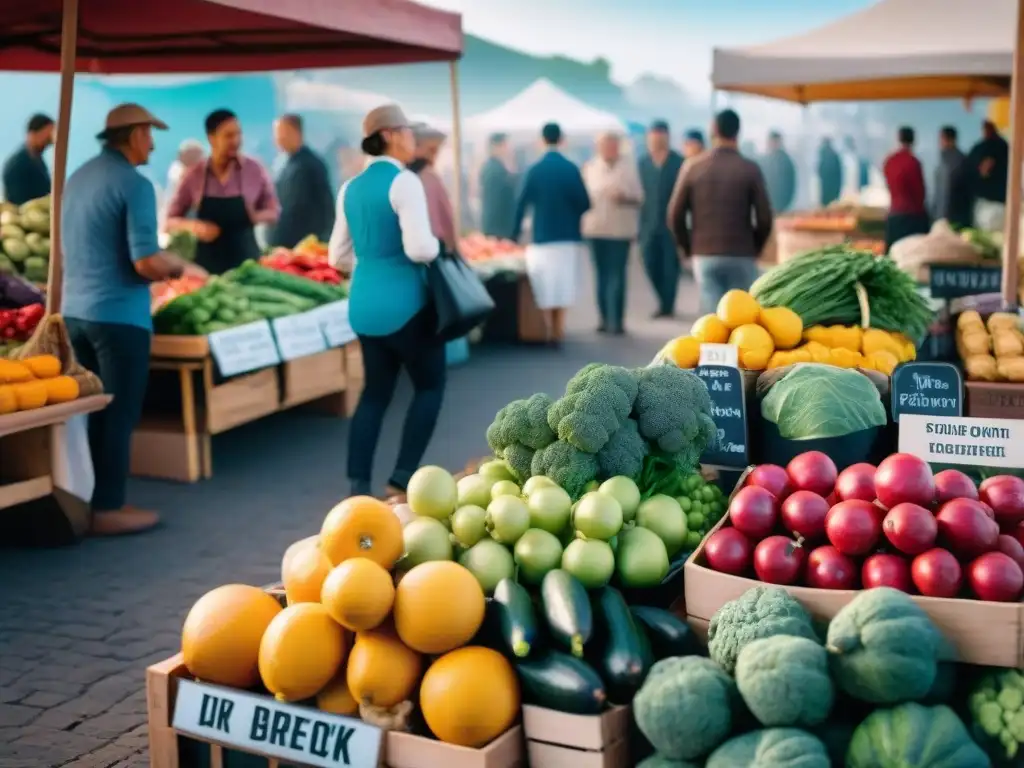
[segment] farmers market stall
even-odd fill
[[[802,253],[833,245],[848,243],[860,249],[880,253],[884,250],[884,229],[885,211],[876,208],[842,205],[834,205],[825,209],[784,214],[776,219],[775,235],[777,244],[777,262],[785,262]]]

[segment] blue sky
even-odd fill
[[[620,81],[628,81],[645,72],[669,76],[695,92],[708,91],[712,48],[761,43],[806,31],[871,4],[873,0],[421,0],[427,4],[463,13],[465,31],[534,54],[560,54],[587,61],[602,56],[613,63],[613,76]]]

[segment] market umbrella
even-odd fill
[[[51,310],[59,309],[61,286],[60,211],[66,168],[74,73],[123,74],[262,71],[458,60],[463,44],[460,15],[431,9],[406,0],[176,0],[169,2],[138,0],[32,0],[21,2],[0,1],[0,70],[60,72],[61,82],[54,164],[48,304]]]

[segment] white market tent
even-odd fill
[[[292,112],[315,111],[335,112],[361,116],[377,107],[396,101],[386,95],[308,79],[300,77],[291,77],[285,83],[282,89],[285,109]],[[452,123],[450,119],[431,116],[423,114],[414,113],[409,115],[409,120],[426,123],[441,130],[450,131]]]
[[[1017,0],[882,0],[871,6],[811,31],[764,44],[730,49],[714,49],[711,80],[715,89],[770,97],[797,102],[979,97],[1004,95],[1008,92],[1016,37]]]
[[[626,132],[627,126],[618,116],[591,106],[564,91],[546,78],[541,78],[503,104],[467,119],[465,123],[466,134],[481,135],[495,132],[538,135],[542,126],[549,122],[557,122],[567,135],[592,134],[608,130]]]

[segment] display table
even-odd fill
[[[142,419],[133,436],[131,466],[132,475],[189,482],[212,476],[211,437],[279,411],[308,404],[336,416],[350,416],[358,402],[364,380],[361,352],[357,341],[230,378],[219,378],[207,337],[155,335],[152,341],[149,389]]]
[[[101,410],[112,401],[110,395],[95,395],[66,403],[0,416],[0,510],[9,510],[5,515],[5,537],[34,543],[57,544],[75,540],[84,535],[89,525],[89,500],[79,498],[64,487],[70,474],[68,463],[69,453],[66,449],[67,423],[73,417]]]
[[[805,252],[849,242],[856,247],[880,253],[884,251],[884,217],[879,220],[877,211],[858,216],[855,211],[814,211],[800,213],[794,212],[778,217],[772,233],[776,241],[777,263],[783,263]]]

